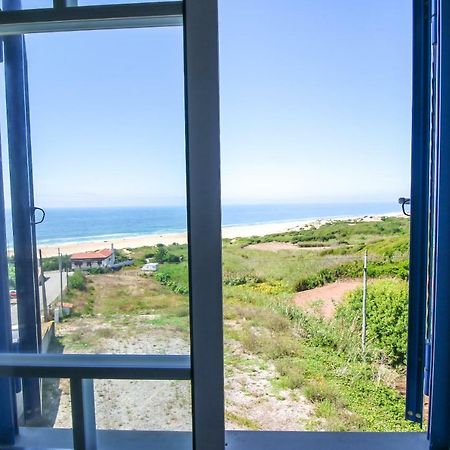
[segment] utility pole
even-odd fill
[[[41,249],[39,249],[39,259],[40,277],[39,277],[41,284],[41,286],[43,310],[44,321],[47,322],[49,321],[49,314],[47,302],[46,292],[45,281],[45,277],[43,269],[43,265],[42,254]]]
[[[364,255],[363,281],[363,289],[362,312],[362,352],[364,355],[366,348],[366,311],[367,289],[367,262],[368,254],[366,248]]]
[[[63,317],[63,281],[62,262],[62,256],[59,248],[58,247],[59,270],[60,280],[60,316]]]

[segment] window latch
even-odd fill
[[[398,200],[398,202],[401,206],[402,207],[402,211],[404,215],[409,217],[410,215],[410,213],[407,213],[404,206],[412,204],[411,203],[411,199],[409,198],[400,197]]]
[[[33,209],[31,223],[32,225],[36,225],[42,223],[44,220],[46,215],[45,210],[39,207],[34,207]],[[41,211],[42,215],[40,220],[36,221],[36,211]]]

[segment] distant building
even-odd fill
[[[72,268],[86,269],[98,267],[109,267],[113,265],[115,260],[114,250],[112,246],[111,249],[107,249],[99,250],[91,252],[86,252],[78,253],[71,255],[71,260]]]

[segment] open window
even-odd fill
[[[222,298],[222,251],[221,232],[217,2],[213,0],[195,0],[132,3],[100,1],[53,0],[36,7],[36,3],[3,0],[0,24],[5,74],[5,90],[14,245],[18,329],[15,338],[11,317],[5,216],[5,197],[2,186],[0,193],[0,279],[1,294],[0,327],[0,395],[2,402],[0,413],[0,443],[8,448],[53,447],[84,449],[107,448],[188,448],[203,450],[230,448],[292,448],[298,446],[326,448],[331,445],[344,448],[449,448],[450,438],[447,426],[450,408],[450,356],[447,348],[450,336],[447,320],[450,313],[450,280],[447,274],[450,244],[450,190],[446,169],[450,163],[449,111],[450,93],[448,89],[450,8],[445,1],[413,0],[413,101],[410,290],[406,418],[419,423],[423,418],[423,388],[430,397],[429,433],[341,433],[224,432],[224,405]],[[29,102],[27,34],[58,32],[160,27],[183,26],[184,92],[187,203],[189,322],[190,354],[66,354],[42,353],[39,259],[36,244],[36,229],[40,204],[36,204],[31,147],[32,106]],[[190,382],[192,432],[176,433],[168,432],[96,430],[94,380],[158,382],[164,380]],[[22,427],[19,423],[20,416],[30,420],[41,413],[41,379],[67,378],[70,386],[72,430]],[[93,270],[95,265],[110,264],[111,253],[75,256],[74,267]],[[146,255],[145,270],[154,271],[156,262]],[[19,397],[23,400],[23,411],[18,411]]]
[[[11,378],[2,379],[2,394],[1,441],[8,445],[25,437],[23,423],[29,426],[42,415],[44,381],[50,378],[69,380],[60,390],[69,390],[68,413],[72,418],[74,448],[94,448],[97,444],[95,411],[106,429],[111,412],[95,406],[95,399],[108,384],[117,383],[118,390],[125,391],[124,383],[135,383],[134,395],[156,396],[150,406],[158,409],[177,395],[179,383],[190,383],[194,400],[187,416],[195,415],[196,419],[192,432],[176,435],[189,448],[194,440],[196,448],[212,448],[223,445],[222,374],[220,270],[220,206],[218,192],[218,105],[217,40],[207,35],[217,36],[217,16],[214,4],[195,2],[191,6],[179,2],[122,4],[118,2],[50,2],[39,4],[4,1],[2,19],[11,23],[2,40],[5,74],[7,141],[11,179],[12,233],[14,239],[14,261],[17,298],[13,312],[17,311],[17,317],[11,317],[8,283],[5,278],[3,302],[1,346]],[[183,255],[168,254],[164,244],[150,248],[147,254],[139,256],[152,268],[159,265],[153,259],[176,258],[189,272],[189,280],[182,280],[186,288],[173,316],[190,336],[191,352],[178,348],[163,348],[156,342],[144,346],[141,352],[116,355],[114,348],[59,354],[44,351],[46,330],[41,327],[41,287],[49,281],[42,273],[36,245],[36,227],[39,219],[34,202],[35,192],[33,181],[30,122],[39,117],[46,123],[52,122],[30,108],[29,98],[27,41],[38,35],[24,37],[26,33],[127,28],[143,28],[142,33],[150,33],[169,26],[177,34],[179,53],[177,84],[172,90],[181,93],[178,106],[170,103],[169,92],[161,108],[178,108],[183,119],[183,84],[185,91],[186,154],[184,148],[183,120],[179,121],[166,136],[183,136],[176,161],[187,162],[190,174],[184,182],[184,170],[176,177],[182,187],[187,186],[188,215],[178,219],[183,223],[188,222],[189,245],[196,250],[174,249]],[[102,250],[72,255],[74,273],[83,285],[84,271],[118,270],[127,266],[127,257],[115,261],[120,252],[108,247]],[[71,305],[63,302],[63,277],[73,286],[74,275],[61,273],[61,265],[68,261],[59,252],[51,257],[60,260],[61,296],[53,305],[59,319]],[[77,131],[66,127],[66,160],[77,156],[76,149],[67,147],[76,142]],[[70,85],[58,95],[48,90],[48,101],[70,102]],[[154,326],[168,317],[149,314],[146,326]],[[114,189],[113,173],[102,178],[106,188]],[[30,428],[34,446],[44,428]],[[139,407],[128,405],[145,421],[142,406],[146,401],[143,397]],[[89,217],[75,218],[80,227],[89,226]],[[17,332],[14,340],[11,331],[13,319],[17,321]],[[153,296],[152,310],[166,306],[157,304],[157,297]],[[141,154],[143,169],[153,167]],[[198,326],[193,327],[197,314],[204,315]],[[192,282],[199,274],[206,275],[203,282]],[[161,32],[159,37],[176,42],[174,38]],[[192,383],[198,366],[198,388]],[[88,101],[95,110],[96,93]],[[160,115],[153,126],[162,130]],[[32,91],[43,93],[45,83]],[[211,350],[215,346],[214,357],[202,353]],[[99,285],[95,297],[106,290]],[[202,405],[205,414],[195,408],[194,404]],[[150,430],[149,424],[142,423],[140,429]],[[135,275],[147,279],[149,274],[143,272]],[[199,300],[188,302],[188,293]],[[85,180],[95,183],[94,173]],[[113,73],[97,74],[107,79]],[[111,99],[115,93],[111,90],[105,94]],[[34,166],[36,179],[40,167]],[[79,37],[90,39],[89,32]],[[54,111],[64,106],[55,103]],[[55,444],[51,438],[44,446]],[[147,281],[142,289],[151,289]],[[8,265],[5,252],[4,269]],[[75,178],[70,185],[78,186]],[[172,168],[178,163],[172,158]],[[38,56],[31,51],[31,59]],[[174,128],[181,123],[181,131]],[[184,24],[184,35],[179,31]],[[159,383],[160,389],[151,388]],[[79,335],[74,342],[80,344]],[[50,37],[59,39],[57,33]]]

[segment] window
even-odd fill
[[[6,68],[9,142],[13,177],[12,196],[16,206],[14,226],[16,250],[24,259],[16,276],[22,297],[30,305],[21,323],[22,353],[14,353],[11,334],[4,221],[0,221],[0,271],[2,294],[0,329],[0,393],[2,400],[0,415],[0,442],[13,447],[70,447],[70,433],[17,427],[15,377],[24,379],[23,390],[29,392],[29,408],[38,407],[39,378],[53,377],[70,378],[72,403],[74,449],[96,448],[98,443],[100,448],[141,448],[150,444],[158,448],[188,448],[191,444],[195,450],[224,449],[225,443],[231,448],[290,448],[298,446],[325,448],[331,446],[370,448],[425,448],[430,444],[425,434],[354,434],[344,435],[305,433],[224,432],[221,272],[220,174],[217,27],[217,6],[214,0],[191,0],[144,4],[81,6],[70,0],[54,1],[54,8],[20,11],[13,0],[4,0],[0,20],[0,32],[4,37],[4,63]],[[32,32],[63,31],[128,27],[184,25],[184,46],[189,259],[191,356],[180,355],[39,355],[38,316],[36,308],[37,268],[34,216],[32,172],[29,143],[29,106],[27,102],[27,70],[24,34]],[[432,448],[448,448],[450,440],[447,424],[450,407],[450,360],[447,346],[450,336],[447,320],[450,312],[450,280],[447,275],[449,254],[450,196],[446,169],[450,163],[449,117],[450,97],[447,86],[450,60],[446,59],[450,25],[450,6],[444,1],[437,2],[431,24],[427,1],[414,0],[414,52],[412,217],[414,241],[410,267],[416,267],[411,299],[409,362],[409,406],[414,417],[420,407],[424,336],[426,273],[433,287],[429,309],[432,320],[431,351],[431,411],[429,435]],[[96,431],[93,385],[92,379],[190,380],[192,387],[193,434],[144,433]],[[430,104],[431,43],[435,46],[435,103]],[[430,178],[426,154],[435,160]],[[433,188],[424,187],[423,177],[431,179]],[[434,111],[433,130],[429,129],[430,110]],[[430,137],[436,143],[430,156],[429,150]],[[431,35],[431,25],[436,26],[436,33]],[[428,258],[429,247],[435,250]],[[4,216],[4,203],[0,207]]]

